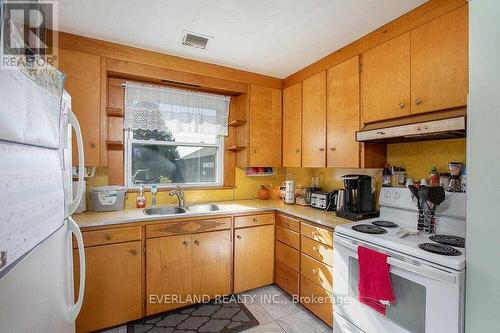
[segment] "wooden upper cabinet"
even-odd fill
[[[281,153],[282,99],[281,90],[255,85],[250,85],[249,108],[249,161],[248,166],[262,166],[277,167],[281,166]]]
[[[76,320],[76,332],[90,332],[142,318],[142,254],[141,241],[135,241],[115,244],[89,247],[85,247],[86,265],[86,276],[83,306]],[[79,265],[78,250],[74,250],[74,257],[75,295],[78,295],[79,277]]]
[[[362,119],[363,123],[378,121],[410,115],[410,33],[406,33],[383,44],[367,51],[363,54],[362,81]]]
[[[419,27],[411,32],[411,96],[412,102],[411,113],[416,114],[463,106],[467,104],[468,83],[468,13],[467,6],[463,6],[432,21]]]
[[[302,83],[298,83],[283,90],[283,167],[301,167],[301,156],[302,144],[301,140],[302,124]]]
[[[272,284],[274,279],[274,225],[266,225],[262,226],[244,228],[235,230],[234,249],[234,292],[235,294],[240,292]]]
[[[302,167],[324,167],[326,160],[326,153],[325,149],[326,143],[326,71],[323,71],[303,81],[302,88]]]
[[[78,119],[82,133],[86,166],[97,166],[101,165],[100,157],[101,141],[106,139],[100,136],[101,126],[101,57],[96,55],[79,52],[65,49],[59,49],[58,66],[61,71],[66,75],[65,88],[71,96],[72,100],[72,110]],[[77,165],[78,157],[76,149],[76,141],[73,139],[73,162]]]
[[[355,132],[359,130],[360,122],[360,105],[359,96],[360,92],[359,83],[359,56],[356,56],[328,70],[328,78],[327,90],[328,94],[327,115],[327,167],[335,167],[358,168],[360,163],[359,154],[359,144],[355,139]]]

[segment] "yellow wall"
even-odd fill
[[[447,140],[428,141],[409,143],[389,144],[387,147],[387,159],[391,166],[401,166],[406,168],[408,176],[415,179],[427,178],[429,171],[433,165],[437,166],[439,172],[448,172],[448,163],[453,161],[465,163],[466,157],[466,139],[451,139]]]

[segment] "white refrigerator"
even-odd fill
[[[83,187],[84,156],[82,139],[77,119],[71,111],[71,97],[63,90],[64,76],[52,67],[0,69],[0,295],[0,333],[27,333],[37,332],[66,333],[75,331],[75,319],[82,305],[85,280],[85,260],[82,237],[78,227],[71,217],[80,200]],[[71,156],[71,137],[73,127],[78,145],[79,179],[76,195],[72,193]],[[79,295],[74,295],[73,258],[72,236],[77,240],[80,259]]]

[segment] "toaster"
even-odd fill
[[[315,208],[331,211],[335,210],[335,205],[337,190],[330,192],[316,191],[311,194],[311,201],[310,205]]]

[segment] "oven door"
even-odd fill
[[[340,316],[359,329],[366,333],[440,333],[444,332],[457,333],[463,332],[463,321],[464,273],[442,268],[434,267],[423,261],[396,253],[390,252],[372,244],[367,244],[354,239],[336,234],[335,238],[334,271],[335,280],[334,289],[335,304],[334,309],[336,316]],[[388,305],[385,316],[358,301],[358,275],[359,269],[357,251],[358,244],[389,255],[388,262],[391,266],[391,280],[396,300],[395,304]],[[351,330],[341,328],[349,325],[340,325],[336,332],[353,332]]]

